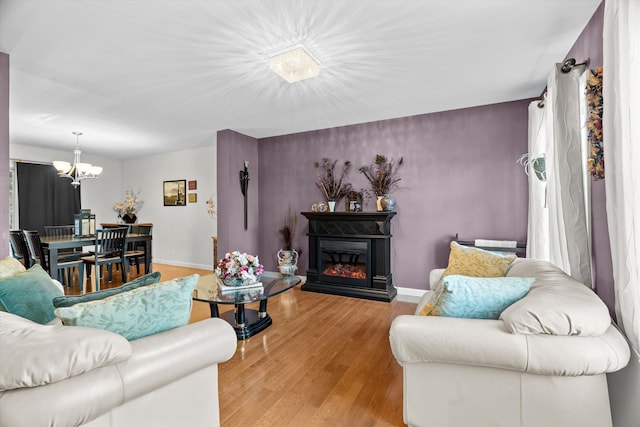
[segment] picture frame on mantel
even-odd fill
[[[361,193],[355,191],[351,191],[346,194],[345,199],[345,212],[361,212],[362,210],[363,197]]]
[[[186,186],[187,180],[172,180],[170,181],[163,181],[163,196],[164,206],[186,206]]]

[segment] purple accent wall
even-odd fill
[[[316,185],[316,173],[313,163],[327,157],[341,161],[350,160],[354,165],[350,180],[356,189],[368,188],[357,168],[373,159],[377,153],[398,159],[403,156],[406,162],[400,171],[402,190],[394,193],[398,215],[393,219],[393,272],[395,286],[422,289],[428,288],[427,276],[430,269],[447,265],[448,243],[457,233],[463,238],[526,239],[528,194],[526,177],[516,159],[527,150],[527,106],[530,100],[511,102],[293,134],[257,140],[229,130],[218,132],[218,158],[219,252],[235,248],[259,254],[267,270],[276,271],[276,254],[282,245],[278,231],[290,206],[294,212],[308,211],[313,203],[323,199]],[[594,249],[597,292],[613,310],[613,283],[606,217],[603,180],[592,185]],[[603,9],[601,5],[567,56],[581,60],[589,57],[591,67],[602,65],[602,37]],[[252,179],[250,186],[250,230],[245,232],[242,226],[242,198],[239,191],[238,174],[244,159],[250,159]],[[307,222],[299,213],[294,246],[303,250],[298,274],[306,274]],[[375,204],[370,200],[364,209],[375,210]],[[342,202],[336,209],[345,210]],[[258,175],[253,172],[258,164]]]
[[[608,306],[611,314],[615,317],[615,302],[611,254],[607,221],[605,185],[605,180],[591,181],[592,233],[595,289],[598,294]],[[567,58],[572,57],[581,62],[588,58],[589,62],[588,67],[594,69],[603,65],[603,35],[604,1],[599,7],[567,55]],[[605,178],[606,176],[606,158],[605,160]]]
[[[0,161],[2,165],[0,169],[0,260],[9,255],[8,228],[9,230],[9,183],[8,179],[9,175],[9,76],[9,55],[4,53],[0,52]]]
[[[227,251],[238,250],[251,254],[257,254],[262,257],[259,248],[258,241],[260,237],[259,216],[260,209],[259,202],[260,178],[259,180],[258,140],[230,130],[224,130],[217,133],[217,181],[218,193],[217,197],[218,239],[218,257],[222,258]],[[250,178],[248,192],[248,229],[244,230],[244,200],[240,190],[239,173],[244,167],[244,160],[249,160],[248,170]]]
[[[350,180],[356,189],[368,188],[364,177],[356,170],[379,154],[397,159],[404,157],[404,164],[400,170],[402,190],[393,193],[398,214],[392,221],[393,242],[392,249],[394,284],[400,287],[427,289],[429,269],[446,266],[449,252],[448,243],[458,233],[463,238],[526,239],[528,198],[527,180],[522,167],[516,163],[517,158],[527,151],[527,106],[530,100],[512,102],[408,117],[261,139],[258,145],[260,164],[260,225],[259,236],[261,260],[267,270],[276,270],[276,253],[282,245],[278,233],[289,207],[295,212],[308,211],[313,203],[324,200],[315,184],[317,175],[313,164],[325,157],[351,161],[354,165]],[[299,274],[305,274],[307,267],[307,221],[299,215],[298,227],[294,241],[295,247],[304,249],[299,266]],[[369,201],[364,210],[375,210],[375,201]],[[343,201],[336,210],[346,210]]]

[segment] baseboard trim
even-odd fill
[[[209,270],[213,273],[212,265],[210,264],[204,265],[192,263],[178,261],[172,260],[165,260],[154,258],[153,263],[163,264],[167,265],[192,268],[205,270]]]
[[[423,289],[408,288],[402,287],[396,287],[397,291],[397,297],[398,301],[416,303],[418,303],[422,297],[427,291]]]

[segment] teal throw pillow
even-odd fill
[[[28,270],[0,280],[0,303],[8,312],[41,324],[46,324],[55,318],[54,309],[52,301],[55,297],[62,295],[61,291],[53,282],[51,278],[48,274],[40,265],[36,264]]]
[[[137,278],[136,279],[118,287],[106,289],[100,291],[87,293],[83,295],[71,296],[60,296],[53,299],[53,305],[55,308],[64,307],[68,307],[80,303],[103,299],[127,291],[157,283],[160,281],[161,273],[159,272],[153,272]]]
[[[129,340],[133,340],[167,330],[186,325],[190,319],[193,291],[198,281],[199,275],[195,274],[191,276],[137,288],[102,299],[87,302],[79,303],[69,307],[62,307],[55,309],[55,314],[66,325],[92,327],[109,331],[120,334]]]
[[[440,294],[437,298],[432,314],[448,317],[488,319],[498,319],[503,310],[526,295],[534,282],[535,278],[509,277],[483,278],[458,275],[451,275],[443,278]]]

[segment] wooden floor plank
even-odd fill
[[[390,323],[397,315],[414,313],[415,304],[395,301],[388,303],[302,291],[299,287],[269,299],[268,311],[274,323],[264,331],[246,340],[238,341],[238,348],[231,360],[219,365],[219,399],[222,427],[236,427],[250,425],[288,427],[310,426],[381,427],[403,426],[402,401],[402,370],[391,354],[388,337]],[[163,281],[196,273],[203,275],[211,271],[155,264],[152,269],[161,272]],[[209,304],[193,302],[191,323],[210,317]],[[113,283],[101,283],[101,289],[120,285],[119,275],[115,274]],[[71,294],[79,292],[72,286],[67,292]],[[234,308],[220,306],[222,312]],[[137,275],[132,273],[129,280]]]

